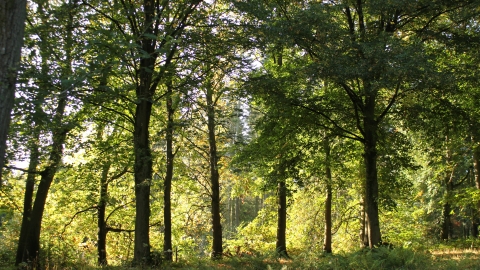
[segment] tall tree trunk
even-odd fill
[[[166,98],[167,113],[168,115],[166,135],[166,157],[167,161],[166,168],[166,174],[164,184],[164,228],[165,226],[164,235],[164,253],[166,261],[172,261],[172,232],[171,209],[171,190],[173,175],[174,163],[173,143],[174,121],[174,112],[172,94],[172,89],[170,85],[168,87],[168,92]]]
[[[36,174],[36,170],[39,163],[39,155],[40,155],[38,147],[39,133],[35,131],[35,138],[33,139],[30,151],[30,158],[28,172],[24,197],[24,207],[21,227],[18,245],[17,250],[16,259],[15,263],[17,267],[21,262],[26,261],[27,258],[24,258],[27,238],[28,233],[30,225],[32,206]],[[36,129],[36,127],[33,128]]]
[[[325,207],[325,211],[324,215],[325,219],[325,225],[324,240],[323,251],[327,253],[332,253],[332,177],[330,163],[330,142],[328,138],[325,138],[324,146],[325,154],[325,164],[326,168],[325,172],[326,180],[326,190]]]
[[[453,180],[454,174],[455,166],[452,166],[451,173],[444,176],[443,182],[445,190],[444,195],[444,202],[442,206],[442,218],[441,231],[440,236],[441,240],[447,240],[452,237],[451,233],[452,227],[451,214],[451,210],[450,197],[454,189],[454,178]],[[447,134],[445,141],[447,148],[445,158],[445,162],[446,166],[452,165],[452,154],[449,145],[450,139]]]
[[[287,195],[286,184],[284,180],[278,182],[277,193],[278,206],[277,211],[277,228],[276,247],[276,251],[279,256],[287,258],[289,257],[287,252],[286,245],[286,236],[287,206]]]
[[[155,18],[155,8],[158,4],[156,1],[144,0],[142,5],[144,10],[144,19],[143,23],[146,28],[139,38],[139,44],[144,54],[149,55],[140,59],[140,63],[138,71],[139,79],[136,89],[136,95],[137,99],[136,108],[134,119],[134,146],[135,160],[134,167],[135,189],[135,206],[136,212],[135,227],[134,256],[133,260],[136,265],[151,264],[149,231],[150,209],[150,191],[152,176],[152,156],[149,139],[149,127],[153,101],[152,99],[156,89],[155,83],[152,84],[153,72],[157,55],[155,51],[156,47],[156,39],[151,38],[157,34],[154,27],[158,27],[158,18]]]
[[[212,227],[213,232],[212,255],[213,260],[214,259],[222,258],[223,252],[222,229],[220,211],[220,189],[219,182],[218,161],[215,130],[215,105],[213,99],[213,90],[210,86],[206,91],[207,109],[207,120],[209,141],[210,171],[211,187]]]
[[[97,264],[100,266],[106,266],[107,264],[106,240],[107,234],[106,213],[106,209],[108,197],[108,174],[110,169],[111,163],[107,161],[104,165],[102,169],[102,174],[100,180],[100,195],[98,205],[97,215],[98,219],[97,222],[98,226],[97,247],[98,257]]]
[[[69,89],[73,86],[66,81],[61,83],[62,92],[59,95],[58,103],[53,117],[51,130],[52,134],[52,143],[47,167],[40,173],[41,178],[37,190],[30,217],[30,222],[28,230],[25,249],[22,257],[23,262],[27,262],[33,268],[40,268],[39,256],[40,254],[40,238],[43,215],[48,194],[50,187],[58,168],[61,163],[63,155],[64,145],[66,141],[66,136],[73,126],[64,123],[65,109],[66,109],[69,95]],[[65,4],[69,7],[72,12],[69,12],[66,17],[66,28],[64,49],[66,53],[64,62],[65,64],[62,68],[62,78],[70,78],[73,70],[71,66],[73,61],[72,56],[73,34],[74,29],[73,24],[74,9],[75,3],[71,1]],[[46,62],[42,62],[42,71],[44,74],[47,69]],[[46,44],[41,44],[41,49],[45,48]],[[42,50],[42,57],[47,52]],[[37,109],[37,114],[41,111]]]
[[[368,83],[365,83],[366,93],[367,94],[364,111],[363,127],[364,137],[364,154],[363,154],[365,169],[365,209],[367,220],[369,247],[373,248],[381,243],[380,223],[379,219],[378,202],[378,186],[377,163],[377,131],[378,127],[375,118],[375,98],[374,93],[367,93],[374,90],[369,89]]]
[[[152,175],[152,157],[149,142],[149,126],[152,104],[150,100],[142,99],[137,106],[135,117],[134,139],[135,157],[134,173],[135,183],[135,204],[136,210],[135,229],[134,252],[134,263],[138,265],[149,264],[150,260],[149,222],[150,214],[150,190]]]
[[[2,1],[0,3],[0,186],[1,184],[2,172],[5,162],[6,145],[7,137],[11,119],[11,111],[14,104],[15,88],[17,75],[17,71],[20,65],[21,50],[23,43],[26,14],[26,0]]]
[[[39,150],[40,132],[42,128],[42,119],[44,114],[42,106],[45,96],[47,92],[46,89],[41,89],[44,91],[39,91],[36,96],[35,101],[33,120],[33,135],[30,144],[30,153],[28,173],[26,183],[26,187],[24,197],[24,208],[20,233],[16,257],[16,266],[27,259],[24,257],[26,250],[26,243],[30,224],[32,207],[35,182],[36,175],[38,174],[36,171],[39,164],[40,152]],[[43,75],[47,75],[48,69],[46,60],[42,60],[42,71]]]
[[[25,251],[23,257],[23,262],[30,262],[34,267],[39,268],[40,237],[41,227],[44,210],[49,189],[53,180],[58,167],[60,165],[63,154],[63,146],[66,140],[66,136],[69,131],[69,128],[64,127],[62,121],[67,101],[66,93],[63,93],[56,110],[54,121],[55,126],[53,131],[52,148],[48,162],[49,165],[40,173],[41,177],[37,190],[33,207],[31,214],[29,229],[28,231]]]

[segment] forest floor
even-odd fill
[[[410,249],[381,249],[377,251],[359,252],[340,254],[313,256],[298,256],[290,260],[253,257],[241,257],[225,258],[220,261],[201,260],[175,263],[164,265],[159,269],[265,269],[272,270],[303,269],[372,269],[376,270],[387,269],[422,269],[420,270],[480,269],[480,250],[468,249],[449,249],[418,251],[414,251]]]
[[[179,258],[178,262],[167,263],[154,267],[133,267],[121,266],[95,267],[83,264],[77,264],[73,263],[68,266],[64,265],[61,267],[51,266],[46,268],[53,270],[74,270],[129,270],[162,269],[170,270],[183,269],[215,270],[226,269],[255,269],[278,270],[301,269],[325,269],[334,270],[353,269],[357,270],[362,269],[382,270],[399,269],[441,270],[468,269],[474,270],[476,269],[480,270],[480,249],[452,248],[447,248],[432,249],[415,250],[408,248],[396,248],[392,249],[384,248],[380,248],[373,250],[364,250],[353,252],[338,253],[332,254],[292,253],[292,259],[276,259],[272,256],[246,256],[240,257],[236,256],[228,257],[215,261],[205,258],[189,259]],[[0,265],[0,269],[11,270],[17,269],[14,266]]]

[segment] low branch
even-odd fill
[[[106,230],[108,232],[135,232],[135,230],[133,229],[123,229],[119,228],[107,227]]]
[[[135,229],[127,229],[115,228],[107,226],[106,228],[107,232],[126,232],[130,233],[135,232]],[[159,221],[155,223],[149,225],[149,227],[157,226],[161,224],[161,222]]]
[[[320,111],[302,104],[299,104],[292,102],[291,105],[303,108],[313,113],[317,114],[321,116],[329,122],[335,127],[334,129],[330,128],[329,129],[333,131],[338,130],[342,133],[347,135],[342,136],[344,137],[351,138],[351,139],[363,142],[364,140],[363,138],[349,131],[338,125],[338,123],[334,120],[324,113]],[[321,125],[325,127],[327,126],[323,125]]]
[[[121,172],[116,175],[115,175],[111,177],[110,178],[107,182],[108,183],[109,183],[121,177],[128,172],[129,172],[128,170],[129,166],[126,166]]]
[[[133,200],[131,201],[126,204],[121,205],[117,207],[111,212],[110,213],[107,217],[105,221],[106,222],[108,222],[108,220],[112,215],[113,214],[118,210],[134,202]]]
[[[467,172],[463,179],[459,182],[453,185],[454,187],[454,188],[459,186],[465,182],[468,178],[470,174],[472,167],[469,167]]]
[[[27,173],[37,174],[41,174],[43,172],[41,171],[33,171],[26,169],[20,168],[13,166],[4,165],[4,168],[7,168],[12,170],[16,170]]]
[[[98,208],[95,204],[95,206],[92,206],[80,211],[76,212],[72,217],[69,222],[65,225],[61,234],[62,235],[64,234],[66,229],[73,221],[76,217],[78,215],[82,213],[88,212],[88,211],[96,209],[95,210],[99,209]]]

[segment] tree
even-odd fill
[[[23,235],[20,235],[20,241],[18,247],[16,262],[17,265],[22,262],[27,262],[35,266],[39,266],[40,238],[41,226],[47,195],[56,172],[61,162],[62,157],[67,134],[74,126],[70,123],[66,122],[66,109],[72,90],[71,80],[72,68],[72,53],[73,41],[72,37],[73,27],[72,28],[75,4],[69,3],[59,7],[59,9],[66,8],[72,8],[72,11],[64,13],[66,17],[67,24],[70,23],[65,32],[65,44],[66,60],[64,64],[58,64],[62,80],[58,88],[64,90],[58,94],[57,106],[54,109],[51,119],[52,124],[49,128],[52,135],[50,150],[47,164],[43,170],[39,173],[41,177],[37,190],[32,210],[28,211],[29,207],[28,203],[31,199],[31,189],[32,181],[28,182],[28,188],[25,197],[24,215],[27,217],[23,219],[22,229]],[[30,169],[36,169],[38,161],[36,150],[38,146],[34,144],[31,150]],[[47,77],[40,77],[39,80],[44,80],[44,85],[49,85],[51,79]],[[44,76],[48,73],[45,60],[44,58],[42,70]],[[47,47],[43,44],[39,46],[44,57],[45,57]],[[35,109],[36,115],[41,111],[40,104]],[[42,98],[36,102],[41,102]],[[36,133],[40,132],[37,129]]]
[[[185,28],[193,22],[191,18],[197,10],[202,8],[202,1],[184,1],[173,4],[158,0],[152,1],[146,0],[141,3],[130,3],[124,2],[116,3],[116,7],[123,12],[120,17],[112,13],[108,6],[99,7],[93,2],[83,2],[99,15],[111,21],[116,27],[119,34],[123,38],[121,46],[127,51],[127,58],[121,57],[133,72],[129,72],[130,80],[135,89],[135,110],[133,114],[133,141],[135,157],[134,169],[135,173],[135,191],[137,216],[135,226],[135,237],[134,260],[136,264],[150,264],[150,241],[149,237],[150,197],[150,187],[152,179],[152,153],[150,142],[149,126],[152,113],[152,106],[159,97],[155,95],[158,87],[169,81],[165,76],[166,71],[175,60],[182,45],[177,40],[183,36]]]
[[[21,49],[23,45],[24,32],[26,15],[26,0],[20,0],[18,1],[3,1],[0,5],[0,58],[0,172],[2,172],[5,162],[5,158],[7,137],[10,124],[11,113],[14,103],[14,96],[16,84],[17,74],[20,64]],[[2,174],[0,173],[0,184],[1,185]]]
[[[297,106],[304,109],[302,114],[316,114],[320,120],[317,125],[337,134],[356,140],[363,145],[363,165],[365,173],[364,186],[364,205],[367,222],[368,241],[371,249],[381,243],[379,212],[379,193],[378,160],[379,156],[378,147],[385,129],[394,118],[392,112],[400,109],[399,105],[402,99],[414,92],[420,92],[429,89],[437,89],[441,86],[432,78],[441,79],[430,60],[435,56],[426,50],[432,37],[429,33],[436,33],[443,24],[439,17],[450,12],[467,8],[464,4],[445,2],[432,3],[423,5],[412,2],[383,3],[378,1],[334,1],[327,3],[310,3],[304,6],[301,2],[290,4],[282,3],[278,4],[268,3],[242,4],[244,10],[264,21],[266,37],[273,44],[279,44],[285,48],[297,48],[304,52],[297,56],[297,68],[291,71],[291,77],[305,75],[305,80],[298,84],[296,92],[285,94],[281,88],[270,91],[271,96],[279,95],[285,101],[283,106]],[[338,99],[331,99],[325,95],[326,83]],[[273,18],[269,10],[281,13]],[[261,80],[268,76],[261,75],[257,81]],[[266,21],[269,16],[274,19]],[[465,5],[475,5],[471,2]]]

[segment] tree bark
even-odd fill
[[[108,198],[108,174],[110,169],[111,163],[107,162],[102,169],[102,174],[100,180],[100,195],[99,199],[97,216],[98,218],[97,222],[98,226],[98,236],[97,247],[98,257],[97,264],[100,266],[106,266],[108,262],[107,263],[106,240],[107,234],[106,213],[106,209]]]
[[[15,88],[17,75],[17,71],[20,65],[21,50],[23,43],[26,14],[26,0],[14,0],[9,1],[1,1],[0,4],[0,186],[1,184],[2,172],[5,162],[6,145],[7,137],[11,119],[11,112],[14,104]]]
[[[215,128],[215,105],[213,99],[213,90],[210,86],[206,92],[208,127],[209,147],[209,154],[211,189],[212,224],[213,235],[212,248],[212,259],[218,259],[222,257],[223,253],[222,231],[220,211],[220,193],[217,150]]]
[[[66,93],[64,93],[60,99],[55,113],[54,122],[55,126],[53,131],[52,148],[48,163],[49,164],[41,174],[41,179],[38,186],[31,215],[29,228],[27,236],[25,251],[23,257],[23,262],[27,262],[35,268],[39,268],[40,237],[41,227],[44,210],[49,189],[53,180],[58,167],[60,165],[63,154],[63,146],[66,140],[66,136],[70,129],[71,128],[66,128],[62,122],[67,101]]]
[[[46,167],[40,174],[41,178],[37,190],[30,217],[30,222],[27,235],[26,243],[22,258],[22,262],[28,263],[31,268],[40,268],[40,238],[43,215],[48,194],[50,187],[58,168],[62,161],[64,146],[67,134],[74,126],[64,123],[65,111],[68,103],[69,89],[73,86],[66,81],[62,81],[61,86],[62,91],[60,92],[57,106],[53,117],[51,130],[52,134],[52,142],[48,162]],[[62,69],[62,78],[69,78],[72,73],[71,65],[73,61],[72,56],[73,32],[73,12],[66,14],[65,42],[64,49],[66,53],[64,62],[65,64]],[[46,62],[42,62],[42,73],[45,74],[48,69]],[[41,43],[41,52],[43,57],[47,53],[44,49],[47,44]],[[69,1],[66,5],[70,7],[71,11],[76,4]],[[36,113],[40,113],[41,109],[37,109]]]
[[[150,0],[144,0],[142,5],[144,10],[144,24],[146,28],[139,38],[139,44],[144,53],[149,55],[140,59],[140,64],[138,69],[139,79],[136,89],[136,95],[137,99],[136,108],[134,119],[134,146],[135,160],[134,167],[135,189],[135,206],[136,212],[135,227],[134,256],[133,260],[136,265],[151,264],[149,231],[150,209],[150,189],[152,177],[152,157],[149,139],[149,127],[153,101],[152,99],[156,89],[152,84],[153,72],[157,55],[155,52],[156,46],[156,39],[150,38],[157,35],[154,27],[158,27],[158,18],[155,18],[155,7],[158,3],[154,3]]]
[[[149,264],[150,260],[149,222],[150,214],[150,189],[152,174],[152,157],[149,142],[149,130],[148,130],[150,119],[152,104],[150,100],[143,99],[137,106],[135,117],[134,138],[135,160],[134,170],[135,186],[135,204],[136,210],[135,229],[134,252],[134,263],[138,265]]]
[[[277,193],[277,201],[278,205],[277,212],[277,230],[276,251],[278,256],[287,258],[289,257],[287,252],[286,245],[286,223],[287,213],[286,209],[287,207],[286,184],[284,180],[278,182]]]
[[[375,119],[375,93],[369,93],[373,91],[367,82],[365,84],[365,91],[366,93],[363,124],[364,140],[364,155],[363,153],[365,169],[365,209],[367,220],[367,227],[369,243],[369,247],[373,248],[381,243],[381,238],[378,205],[378,186],[377,163],[377,133],[378,125]]]
[[[168,116],[167,120],[166,141],[166,157],[167,161],[166,168],[166,174],[164,184],[164,228],[165,226],[164,235],[164,253],[166,261],[172,261],[173,257],[172,256],[172,232],[171,209],[171,190],[173,175],[174,163],[173,143],[174,121],[174,112],[172,96],[172,90],[169,84],[166,100],[167,112]]]
[[[46,89],[41,89],[43,90],[38,92],[35,98],[35,102],[33,119],[33,135],[30,144],[30,153],[29,164],[24,197],[24,208],[20,233],[15,264],[16,266],[27,259],[24,256],[30,223],[34,191],[35,183],[35,179],[38,173],[36,171],[39,164],[40,154],[39,147],[40,133],[42,126],[43,111],[42,106],[45,96],[47,92]],[[47,61],[42,59],[42,75],[46,75],[48,71]],[[44,44],[42,42],[41,48]],[[41,49],[42,52],[45,51]]]
[[[451,213],[451,207],[449,203],[447,202],[443,204],[442,211],[442,223],[441,232],[440,236],[441,240],[447,240],[451,238],[450,232],[451,230],[451,216],[450,211]]]
[[[360,201],[360,208],[361,206],[360,215],[360,248],[364,248],[369,247],[368,232],[368,224],[366,216],[364,195],[362,195],[362,197]]]
[[[28,232],[30,227],[31,214],[35,182],[36,174],[36,170],[39,163],[39,158],[40,154],[39,152],[38,145],[39,133],[35,131],[35,135],[31,146],[30,153],[30,158],[28,172],[24,197],[24,207],[21,227],[18,245],[17,249],[16,260],[15,265],[18,266],[21,262],[26,261],[27,258],[24,258],[27,241]]]

